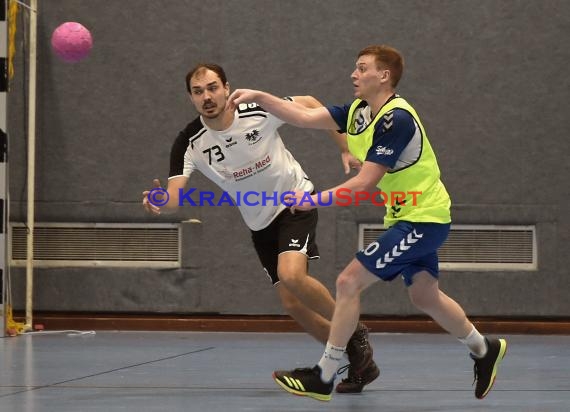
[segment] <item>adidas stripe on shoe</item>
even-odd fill
[[[321,368],[317,365],[312,368],[298,368],[291,371],[274,371],[272,376],[276,383],[289,393],[301,396],[307,396],[322,401],[329,401],[333,395],[331,395],[334,384],[334,379],[327,383],[322,382],[321,377]]]

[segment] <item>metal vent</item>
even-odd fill
[[[534,226],[508,226],[486,225],[452,225],[449,237],[438,252],[441,269],[454,270],[537,270],[536,234]],[[381,224],[359,224],[359,248],[361,249],[375,240],[386,230]]]
[[[42,267],[65,266],[131,266],[178,267],[180,253],[178,224],[125,224],[103,223],[36,223],[34,233],[34,266]],[[25,265],[27,252],[27,229],[23,224],[13,223],[11,227],[11,264],[17,266]]]

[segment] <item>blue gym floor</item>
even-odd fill
[[[211,333],[187,332],[101,332],[79,335],[49,331],[0,339],[0,411],[5,412],[156,411],[231,412],[235,411],[284,412],[337,411],[388,412],[435,411],[570,412],[570,336],[507,335],[509,347],[493,390],[484,400],[475,400],[472,387],[473,365],[463,345],[449,336],[440,334],[370,334],[381,376],[358,395],[335,395],[329,403],[291,395],[280,389],[271,378],[272,370],[314,365],[321,356],[322,346],[303,333]]]

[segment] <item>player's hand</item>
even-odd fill
[[[245,89],[237,89],[232,92],[228,98],[227,106],[228,110],[233,111],[242,103],[248,103],[255,102],[256,97],[258,92],[257,90]]]
[[[343,164],[345,174],[349,174],[351,170],[352,169],[358,171],[356,172],[360,171],[362,164],[357,158],[353,156],[350,152],[346,151],[341,153],[342,164]]]
[[[284,204],[290,208],[291,213],[295,213],[296,210],[304,211],[308,211],[313,209],[317,207],[317,200],[311,195],[307,192],[301,191],[295,191],[292,193],[287,193],[284,197]]]
[[[159,179],[153,179],[153,189],[142,192],[143,197],[142,204],[145,211],[152,214],[159,215],[161,214],[161,209],[160,205],[163,205],[164,196],[167,194],[166,189],[162,188],[161,184]]]

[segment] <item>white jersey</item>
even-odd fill
[[[172,147],[169,178],[184,176],[189,177],[194,170],[198,170],[217,185],[235,201],[249,229],[257,231],[267,227],[286,206],[282,202],[282,195],[286,192],[297,190],[312,192],[315,188],[299,164],[285,147],[277,130],[284,122],[264,110],[256,104],[241,104],[236,110],[233,123],[228,129],[221,131],[214,130],[205,125],[200,116],[190,123],[178,136]],[[191,198],[197,198],[195,192]]]

